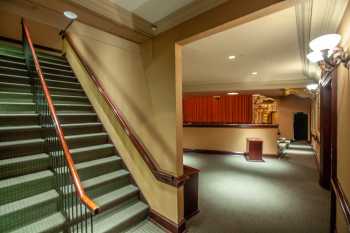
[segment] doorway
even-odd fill
[[[294,126],[293,124],[294,130],[294,139],[297,141],[307,141],[308,139],[308,114],[307,114],[303,112],[298,112],[294,114]]]

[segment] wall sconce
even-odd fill
[[[322,71],[328,72],[332,72],[339,64],[343,63],[346,68],[349,68],[350,64],[350,56],[343,48],[338,46],[341,40],[341,36],[338,34],[327,34],[314,39],[308,44],[312,51],[307,55],[307,59],[312,63],[319,63],[320,67],[321,67]]]
[[[60,31],[59,35],[64,36],[65,33],[71,25],[78,17],[79,16],[75,13],[71,11],[64,11],[64,13],[63,13],[65,17],[69,19],[69,23],[67,25],[64,29]]]

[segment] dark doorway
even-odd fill
[[[298,141],[307,141],[308,139],[308,116],[307,114],[302,112],[299,112],[294,114],[294,139]]]

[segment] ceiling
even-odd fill
[[[306,83],[314,82],[318,76],[318,70],[304,59],[309,50],[308,45],[310,40],[324,33],[336,31],[348,0],[296,0],[296,5],[224,31],[186,45],[183,51],[184,76],[183,83],[185,92],[231,91],[238,90],[267,89],[294,88],[305,87]],[[234,60],[227,59],[231,55],[237,56]],[[258,75],[251,74],[256,71]]]
[[[229,0],[131,0],[108,0],[111,2],[140,17],[156,26],[157,26],[157,30],[153,33],[157,34],[173,27],[194,17],[219,5]]]

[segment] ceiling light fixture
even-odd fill
[[[75,13],[71,11],[64,11],[64,14],[68,19],[73,20],[77,19],[78,17],[79,16]]]
[[[236,56],[235,55],[231,55],[227,58],[230,60],[232,60],[236,59]]]
[[[256,76],[258,75],[258,72],[251,72],[251,75]]]
[[[63,37],[68,29],[71,25],[78,17],[79,16],[75,13],[71,11],[64,11],[64,16],[70,20],[66,27],[61,31],[60,31],[59,35],[61,35]]]
[[[322,75],[325,79],[329,80],[331,78],[329,74],[337,68],[339,64],[343,63],[346,68],[349,68],[350,64],[350,56],[342,47],[338,46],[341,41],[341,36],[338,34],[326,34],[312,40],[309,44],[309,46],[312,51],[307,55],[307,59],[312,63],[318,63],[323,73]]]
[[[227,93],[227,95],[239,95],[239,93],[237,92],[231,92]]]
[[[311,83],[313,84],[309,84],[305,87],[310,91],[316,91],[317,90],[319,85],[316,83]]]

